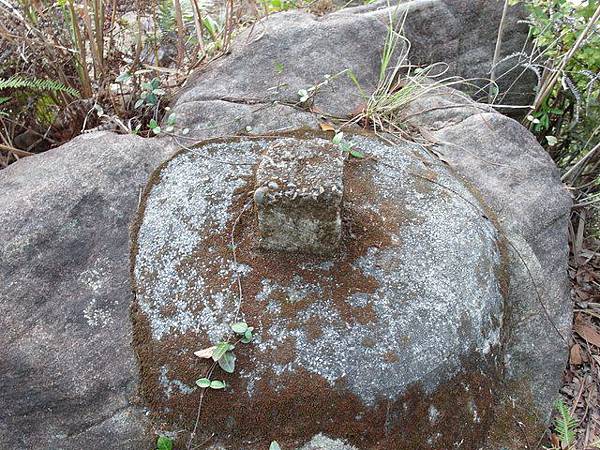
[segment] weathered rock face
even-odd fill
[[[205,139],[246,131],[246,126],[253,129],[249,132],[261,134],[264,122],[279,124],[273,129],[295,129],[300,124],[310,125],[310,114],[295,114],[292,105],[299,105],[298,91],[324,83],[326,74],[331,76],[329,83],[320,86],[311,108],[315,112],[344,117],[351,115],[364,106],[365,96],[374,90],[379,78],[382,52],[388,31],[387,22],[390,14],[397,16],[396,23],[406,12],[405,33],[411,44],[410,61],[424,65],[439,62],[448,64],[447,76],[459,76],[476,83],[489,79],[503,2],[484,0],[421,0],[401,2],[399,7],[386,8],[387,0],[381,0],[370,5],[347,9],[319,18],[303,12],[290,12],[273,15],[257,24],[237,39],[231,54],[214,62],[189,81],[176,102],[174,111],[180,115],[180,121],[190,127],[192,135]],[[527,72],[513,67],[518,60],[510,59],[497,68],[499,91],[503,93],[511,86],[510,93],[502,102],[506,104],[522,104],[530,98],[535,82]],[[527,25],[516,23],[525,16],[519,7],[511,7],[507,16],[501,57],[522,51],[527,35]],[[352,72],[360,84],[360,90],[349,77]]]
[[[0,344],[4,350],[0,371],[0,436],[3,444],[17,448],[151,448],[155,430],[167,425],[146,420],[164,412],[166,392],[182,398],[189,384],[198,362],[189,354],[204,343],[193,341],[185,349],[173,348],[163,355],[167,372],[152,361],[141,360],[142,383],[131,343],[128,226],[140,201],[140,191],[152,170],[180,146],[170,139],[146,140],[97,132],[35,158],[23,160],[0,173],[0,326]],[[441,373],[482,363],[482,378],[435,380],[429,393],[401,384],[391,394],[410,391],[403,403],[372,403],[372,416],[358,419],[348,438],[366,431],[374,440],[357,445],[364,450],[391,436],[389,427],[371,431],[364,421],[398,423],[405,408],[421,420],[406,425],[413,443],[427,442],[431,421],[448,428],[475,427],[473,410],[482,419],[477,428],[490,434],[485,449],[522,448],[524,432],[530,442],[537,442],[560,382],[566,346],[559,333],[567,337],[570,321],[570,305],[566,289],[567,225],[570,202],[551,160],[524,127],[450,91],[422,97],[407,107],[405,120],[423,133],[452,171],[474,186],[495,224],[492,232],[506,242],[508,288],[499,317],[490,309],[479,313],[479,319],[502,320],[501,349],[492,346],[487,358],[440,362]],[[365,100],[344,75],[318,91],[312,111],[297,108],[297,92],[323,80],[325,75],[351,68],[367,91],[377,83],[381,48],[385,37],[384,11],[379,3],[317,19],[303,13],[274,14],[264,26],[258,23],[251,38],[241,36],[232,54],[220,59],[191,80],[173,106],[179,126],[191,128],[190,136],[200,139],[245,134],[266,134],[303,127],[318,128],[318,111],[347,116]],[[446,61],[457,74],[485,77],[494,47],[490,36],[497,27],[502,1],[417,0],[402,4],[411,10],[406,25],[415,63]],[[336,313],[344,323],[361,318],[360,331],[374,327],[371,315],[344,315],[333,307],[323,312],[326,328],[339,335],[346,348],[356,346],[339,360],[357,359],[370,348],[336,327]],[[464,387],[486,384],[499,387],[491,393],[499,403],[494,410],[476,403],[462,419],[442,414],[449,398],[455,398],[461,412],[468,403]],[[350,449],[315,432],[333,430],[335,417],[319,422],[305,419],[304,449]],[[311,398],[303,388],[303,405],[324,402],[323,395],[336,391],[349,393],[348,411],[359,409],[364,402],[351,386],[324,380]],[[248,179],[230,179],[242,189],[230,209],[210,218],[193,218],[184,226],[193,228],[207,220],[227,228],[233,211],[243,205],[252,175],[239,166]],[[190,334],[199,333],[193,311],[166,322],[158,340],[161,344],[180,337],[176,330],[189,324]],[[270,276],[280,289],[249,305],[255,306],[302,293],[274,267]],[[262,342],[239,349],[238,368],[251,367],[251,356],[268,363]],[[191,286],[167,286],[163,293],[171,305],[156,315],[186,306],[178,291],[191,290]],[[289,365],[314,386],[318,375],[305,356]],[[499,326],[494,323],[483,333],[472,320],[468,341],[475,348]],[[163,170],[188,165],[191,175],[199,170],[192,163],[196,150],[173,159]],[[171,419],[189,416],[197,401],[178,404],[171,398]],[[374,297],[377,268],[371,268],[358,292]],[[520,50],[521,29],[510,28],[505,53]],[[218,395],[228,407],[237,402],[229,393],[209,392],[206,400],[214,407]],[[279,346],[281,373],[273,378],[285,385],[289,360]],[[328,281],[333,269],[313,267],[314,283]],[[151,320],[135,324],[138,339],[152,335]],[[239,241],[241,270],[258,266],[257,261],[245,261],[243,248],[249,241]],[[296,426],[297,404],[281,394],[291,406],[285,413]],[[391,358],[392,380],[408,370]],[[265,331],[271,328],[266,311],[254,311]],[[371,364],[369,359],[349,373],[354,381]],[[342,312],[364,310],[358,297],[354,306],[342,301]],[[456,337],[457,329],[422,336],[425,344],[440,334]],[[254,385],[275,393],[279,386],[262,379]],[[222,268],[213,268],[215,278],[232,273],[226,259]],[[146,411],[135,398],[141,385],[149,407]],[[187,203],[191,191],[179,199],[181,211],[199,206]],[[252,375],[246,371],[233,388],[246,387]],[[429,199],[438,188],[426,183],[422,196]],[[252,228],[243,220],[236,236],[248,235]],[[384,335],[374,346],[393,343],[397,336]],[[403,262],[380,257],[380,264],[401,267]],[[465,355],[468,347],[457,344],[445,349]],[[366,385],[376,399],[379,392],[369,376]],[[183,246],[196,242],[183,233],[177,242]],[[272,438],[298,432],[283,426]],[[254,167],[257,155],[251,149],[245,157]],[[480,247],[495,253],[492,237]],[[338,348],[321,351],[330,362]],[[355,161],[355,170],[378,167]],[[288,333],[309,339],[293,326]],[[421,264],[432,256],[421,253],[416,259]],[[310,311],[297,319],[310,324]],[[149,340],[148,352],[161,350]],[[405,373],[409,380],[418,380],[417,373]],[[296,337],[287,346],[296,353]],[[438,264],[451,264],[433,253]],[[407,359],[406,367],[415,367],[415,360]],[[152,315],[151,308],[135,316]],[[381,378],[390,386],[387,371]],[[214,305],[203,320],[210,320]],[[281,311],[272,315],[281,321]],[[213,248],[224,248],[219,240]]]
[[[537,407],[534,411],[520,406],[506,418],[507,422],[521,422],[538,423],[546,419],[560,384],[572,319],[569,287],[565,270],[568,255],[567,232],[571,199],[559,181],[559,173],[536,142],[533,136],[512,120],[475,105],[455,106],[464,104],[460,96],[448,92],[443,96],[424,96],[410,105],[404,112],[410,124],[422,130],[435,145],[436,152],[454,169],[477,187],[483,198],[494,212],[507,240],[510,257],[510,291],[507,305],[509,312],[505,348],[506,383],[510,384],[505,402],[511,404],[517,391],[524,398],[531,398]],[[511,442],[509,433],[500,434],[494,442],[500,447],[518,448],[518,438]],[[505,415],[509,409],[503,403],[498,408],[498,416]],[[542,194],[539,186],[545,186]]]
[[[411,43],[410,61],[414,64],[425,66],[434,63],[444,63],[448,70],[447,74],[464,78],[480,86],[485,86],[491,77],[492,63],[502,14],[503,2],[484,0],[403,0],[397,12],[400,16],[406,12],[406,20],[404,24],[404,33]],[[527,17],[523,5],[509,7],[502,33],[502,43],[498,63],[495,68],[495,79],[498,84],[499,102],[508,105],[526,105],[531,101],[533,88],[537,81],[534,74],[519,65],[519,59],[516,55],[528,49],[525,44],[528,33],[528,25],[522,21]],[[352,14],[386,20],[389,14],[396,12],[396,5],[386,9],[387,0],[379,0],[371,4],[342,10],[332,16]],[[487,90],[478,96],[488,94]]]
[[[260,222],[245,205],[254,192],[253,174],[258,164],[265,178],[264,159],[277,164],[273,151],[292,149],[298,158],[331,151],[331,142],[321,138],[228,141],[207,145],[179,154],[154,175],[151,189],[143,202],[138,231],[134,238],[134,274],[136,286],[136,344],[142,362],[143,392],[160,422],[172,422],[173,431],[193,426],[198,398],[193,383],[209,369],[192,355],[194,350],[226,340],[230,325],[242,317],[257,330],[257,344],[238,349],[239,376],[214,372],[232,385],[228,392],[210,395],[204,400],[201,443],[211,436],[228,448],[264,448],[272,437],[291,449],[319,431],[347,438],[360,447],[448,448],[462,439],[470,449],[482,443],[491,420],[492,392],[501,384],[496,366],[503,320],[502,281],[505,277],[498,233],[475,196],[440,162],[416,145],[393,146],[355,135],[351,139],[368,158],[346,162],[344,181],[344,237],[342,246],[332,257],[313,257],[289,252],[294,248],[278,252],[260,250]],[[302,202],[289,215],[321,207]],[[275,179],[285,193],[287,177]],[[413,433],[413,443],[403,435],[408,429]],[[253,425],[246,426],[246,417],[253,417]],[[270,174],[282,174],[277,166]],[[236,246],[236,260],[230,247]]]
[[[135,137],[101,133],[80,137],[60,148],[19,162],[0,172],[0,287],[0,344],[3,348],[0,366],[0,435],[5,445],[15,448],[56,448],[71,449],[111,447],[118,443],[128,448],[145,448],[153,438],[148,432],[143,409],[133,404],[138,385],[138,370],[131,347],[131,329],[129,310],[131,299],[128,270],[129,252],[129,228],[141,191],[152,169],[170,153],[150,141]]]

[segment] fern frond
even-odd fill
[[[13,76],[7,79],[0,77],[0,91],[6,89],[28,89],[42,91],[64,92],[74,97],[80,97],[80,93],[74,88],[66,86],[62,83],[57,81],[34,78],[26,78],[18,76]]]
[[[578,425],[577,421],[571,414],[568,407],[562,399],[555,402],[555,407],[559,414],[559,416],[554,419],[555,430],[563,446],[569,446],[575,441],[575,431]]]

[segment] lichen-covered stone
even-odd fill
[[[246,199],[254,194],[253,173],[266,149],[325,146],[330,140],[309,136],[272,139],[240,140],[211,143],[178,155],[155,174],[148,196],[143,200],[135,242],[136,348],[142,362],[143,393],[160,423],[173,422],[173,430],[189,428],[195,416],[199,393],[193,382],[209,368],[192,352],[228,337],[230,324],[242,318],[257,330],[255,343],[238,347],[236,376],[216,371],[213,376],[228,381],[230,389],[203,399],[203,439],[212,434],[225,448],[240,449],[243,441],[257,444],[246,448],[263,448],[270,436],[291,448],[317,433],[348,437],[353,445],[396,447],[400,428],[415,428],[414,444],[402,448],[433,448],[448,448],[461,440],[473,446],[482,442],[489,424],[494,386],[501,382],[495,372],[503,318],[501,237],[475,195],[447,169],[416,145],[391,146],[359,135],[350,138],[369,158],[347,161],[344,182],[344,233],[339,251],[327,257],[261,251],[256,244],[260,233],[255,214],[245,210]],[[440,421],[445,426],[429,427],[430,421]],[[237,278],[241,277],[242,303]]]
[[[261,156],[256,175],[256,187],[254,198],[258,216],[258,226],[261,247],[270,250],[330,254],[339,247],[341,232],[341,208],[343,189],[343,157],[338,146],[328,143],[315,144],[307,141],[275,141],[269,145]]]

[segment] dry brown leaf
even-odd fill
[[[216,346],[211,346],[213,347],[206,348],[202,350],[194,352],[194,355],[200,358],[210,359],[212,357],[213,353],[216,348]]]
[[[335,127],[331,124],[326,122],[322,122],[319,124],[322,131],[335,131]]]
[[[596,330],[594,326],[581,320],[577,320],[575,324],[574,331],[578,334],[585,340],[596,347],[600,348],[600,333]]]
[[[583,363],[583,359],[581,353],[581,348],[579,344],[575,344],[571,347],[570,354],[570,364],[575,365],[580,365]]]

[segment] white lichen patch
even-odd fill
[[[430,405],[428,412],[429,420],[432,425],[436,423],[438,420],[440,416],[440,412],[439,411],[434,405]]]
[[[224,144],[212,144],[195,151],[182,154],[170,161],[160,174],[160,181],[153,188],[145,206],[144,215],[137,237],[137,252],[134,271],[138,288],[137,299],[142,312],[149,318],[153,339],[160,340],[165,334],[204,330],[213,342],[219,340],[227,330],[222,312],[233,311],[232,305],[237,301],[230,286],[235,282],[234,269],[243,273],[251,268],[241,266],[234,268],[231,261],[226,261],[216,255],[215,249],[206,241],[209,235],[227,235],[226,225],[230,220],[229,210],[231,206],[234,192],[245,185],[244,177],[250,176],[255,158],[252,141],[239,144],[237,151],[230,152]],[[224,278],[223,284],[216,286],[207,285],[205,275],[212,270]],[[195,261],[192,267],[188,263],[196,251],[207,255],[203,260]]]
[[[163,366],[160,369],[159,382],[163,388],[167,399],[171,397],[176,389],[180,393],[186,394],[190,394],[195,391],[195,388],[189,386],[177,379],[169,379],[168,376],[169,371],[167,367]]]
[[[90,327],[105,326],[112,323],[113,319],[110,310],[106,308],[101,308],[96,305],[97,300],[94,298],[89,301],[83,312],[84,317]]]
[[[368,406],[382,399],[398,399],[415,383],[428,394],[463,370],[463,360],[489,356],[499,343],[502,320],[502,299],[496,274],[500,261],[497,232],[474,195],[444,166],[417,147],[406,145],[392,147],[368,138],[354,137],[358,149],[375,158],[364,162],[372,176],[365,180],[375,193],[367,202],[350,202],[357,213],[367,212],[381,219],[391,244],[371,246],[350,264],[358,276],[374,281],[376,288],[367,292],[353,291],[340,303],[347,309],[344,314],[333,295],[340,290],[336,280],[339,259],[333,257],[320,262],[283,268],[293,274],[284,282],[268,275],[259,282],[257,295],[243,301],[260,303],[258,316],[245,318],[258,334],[252,349],[252,367],[244,367],[242,374],[248,396],[256,395],[258,380],[292,377],[301,370],[319,376],[333,388],[348,389]],[[237,308],[237,274],[244,276],[261,272],[255,264],[233,265],[231,260],[224,260],[210,245],[215,236],[228,237],[236,191],[244,186],[253,169],[251,165],[232,165],[221,162],[255,163],[265,141],[206,145],[196,152],[179,154],[161,171],[160,180],[149,194],[137,241],[135,272],[139,308],[149,321],[154,341],[191,331],[208,337],[214,343],[226,333]],[[294,357],[276,361],[273,355],[292,346]],[[368,316],[368,321],[347,315],[348,310]],[[429,410],[431,422],[437,421],[438,411]],[[274,383],[274,389],[284,390],[287,385]]]
[[[90,327],[102,327],[108,325],[113,322],[113,319],[110,306],[101,306],[97,304],[101,289],[106,285],[107,277],[107,271],[106,269],[108,262],[102,259],[98,259],[93,266],[81,273],[78,278],[79,283],[82,285],[91,297],[83,311],[83,315]],[[114,300],[115,304],[119,300]]]

